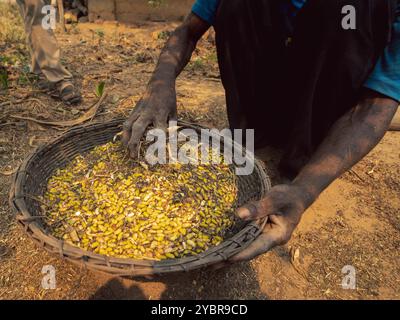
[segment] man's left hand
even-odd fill
[[[302,215],[306,208],[306,202],[305,195],[302,189],[293,185],[278,185],[271,189],[265,197],[258,202],[248,204],[238,209],[237,215],[244,220],[258,220],[263,218],[267,219],[264,229],[257,239],[246,249],[230,259],[230,263],[250,260],[257,256],[266,252],[276,246],[286,244],[290,239],[293,232],[299,223]]]

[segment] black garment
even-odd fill
[[[285,32],[285,20],[278,5],[280,1],[268,0],[221,0],[217,13],[215,23],[217,51],[222,81],[226,92],[227,108],[231,129],[240,128],[255,129],[256,137],[256,148],[268,145],[285,148],[286,154],[281,164],[288,175],[295,176],[322,141],[335,121],[356,104],[363,84],[370,74],[383,50],[390,40],[392,25],[394,21],[397,0],[308,0],[295,19],[294,32],[289,46],[285,45],[288,36]],[[357,30],[343,30],[342,25],[342,8],[347,5],[352,5],[356,8]]]

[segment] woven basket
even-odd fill
[[[40,147],[22,163],[14,177],[10,193],[10,203],[16,214],[16,219],[23,227],[25,231],[35,242],[48,251],[77,264],[86,266],[90,269],[100,271],[119,276],[135,276],[154,275],[193,270],[215,264],[228,259],[246,248],[260,233],[260,226],[256,223],[242,224],[231,238],[219,245],[195,256],[161,261],[141,261],[129,259],[114,258],[85,251],[56,238],[47,232],[37,197],[43,195],[46,189],[48,180],[57,168],[63,167],[77,155],[87,152],[96,146],[110,142],[116,134],[122,130],[122,119],[118,119],[105,123],[92,124],[74,127],[58,138],[44,146]],[[237,176],[239,206],[251,200],[259,200],[270,188],[270,181],[264,170],[262,163],[256,159],[254,173],[248,176]],[[181,121],[178,125],[198,130],[202,128]],[[234,148],[242,150],[241,146],[234,143]]]

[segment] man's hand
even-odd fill
[[[301,171],[294,181],[289,185],[275,186],[260,202],[248,205],[238,210],[238,216],[250,220],[268,217],[266,225],[261,235],[245,250],[232,258],[231,262],[246,260],[250,259],[288,241],[299,222],[303,213],[328,186],[343,173],[359,161],[375,147],[385,134],[397,110],[398,102],[372,91],[367,91],[356,106],[344,115],[335,123],[326,137],[305,167]]]
[[[139,102],[127,121],[125,123],[123,127],[123,135],[122,140],[125,146],[129,149],[131,157],[137,157],[137,148],[142,137],[148,126],[153,125],[157,128],[166,129],[169,121],[177,120],[177,113],[175,83],[176,79],[189,61],[198,41],[205,32],[209,29],[210,25],[205,21],[194,14],[190,13],[185,20],[173,33],[167,42],[161,53],[157,66],[150,81],[146,94]]]
[[[128,119],[123,125],[123,129],[122,142],[129,150],[131,157],[136,158],[137,156],[139,143],[144,133],[149,126],[152,125],[156,128],[167,129],[169,121],[175,121],[177,117],[177,110],[176,99],[175,84],[170,85],[163,85],[149,89],[144,96],[138,103]]]
[[[306,208],[306,196],[299,187],[291,185],[278,185],[273,188],[261,201],[248,204],[243,207],[238,209],[237,215],[244,220],[256,220],[266,218],[267,221],[262,232],[256,240],[246,249],[230,259],[230,262],[236,262],[250,260],[257,256],[266,252],[276,246],[286,244],[289,240],[294,230],[297,226]]]

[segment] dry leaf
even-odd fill
[[[33,147],[34,146],[34,142],[36,138],[36,136],[32,136],[29,140],[29,146]]]
[[[87,112],[77,119],[64,121],[46,121],[28,117],[13,115],[9,116],[12,118],[32,121],[39,124],[57,127],[71,127],[85,122],[92,119],[96,115],[98,110],[100,106],[104,100],[106,98],[107,94],[103,94],[100,98]]]
[[[10,170],[0,171],[0,174],[6,176],[11,176],[17,172],[18,168],[17,168]]]

